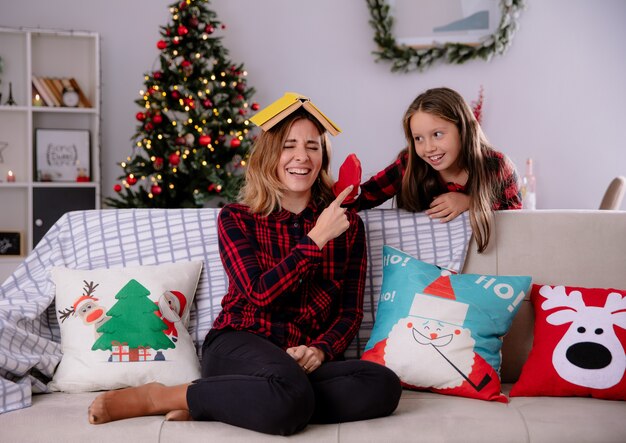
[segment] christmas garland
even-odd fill
[[[426,48],[416,48],[404,45],[398,45],[392,33],[393,19],[389,12],[390,7],[385,0],[366,0],[371,14],[370,23],[375,31],[374,40],[381,49],[372,52],[377,56],[377,60],[391,61],[391,71],[409,72],[415,70],[421,71],[430,66],[439,59],[445,59],[448,63],[461,64],[469,60],[480,57],[488,62],[494,54],[503,55],[511,43],[518,26],[517,21],[521,11],[525,7],[524,0],[501,0],[500,4],[502,15],[497,31],[483,40],[480,44],[475,46],[471,45],[456,43],[435,44]]]

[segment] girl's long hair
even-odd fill
[[[321,148],[323,153],[322,164],[318,177],[311,190],[311,199],[324,208],[333,201],[334,197],[332,190],[333,181],[330,172],[330,143],[324,127],[310,114],[303,110],[298,110],[267,131],[263,131],[258,137],[253,146],[246,171],[245,182],[239,193],[239,202],[249,207],[251,212],[267,216],[272,212],[281,208],[281,202],[285,189],[278,176],[278,165],[285,141],[294,122],[301,119],[307,119],[313,122],[318,130],[321,137]]]
[[[403,126],[408,146],[408,160],[406,172],[403,177],[401,190],[397,197],[398,207],[417,212],[426,210],[434,198],[440,193],[441,186],[438,172],[429,165],[416,154],[414,141],[410,126],[410,119],[417,112],[425,112],[453,123],[459,131],[461,146],[458,165],[469,173],[466,189],[470,199],[469,213],[471,226],[478,246],[478,252],[483,252],[487,246],[491,234],[492,216],[492,206],[496,195],[498,164],[489,160],[492,156],[493,148],[486,138],[470,107],[456,91],[448,88],[434,88],[421,93],[410,105],[403,118]]]

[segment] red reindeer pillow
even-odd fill
[[[626,290],[533,285],[531,296],[535,314],[534,343],[528,359],[523,368],[519,379],[510,392],[510,396],[578,396],[617,400],[626,400]]]

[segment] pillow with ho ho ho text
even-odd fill
[[[502,394],[499,374],[501,359],[501,337],[508,332],[513,318],[530,287],[531,276],[497,276],[466,274],[453,274],[436,266],[420,261],[395,248],[384,246],[383,251],[383,280],[376,319],[371,337],[361,358],[382,364],[395,371],[406,388],[424,389],[443,394],[506,402],[507,398]]]
[[[51,272],[56,288],[55,304],[61,332],[62,359],[49,385],[50,390],[72,392],[79,392],[116,389],[155,381],[170,385],[190,382],[200,377],[199,363],[193,342],[187,330],[190,311],[202,266],[202,260],[149,266],[87,270],[78,270],[56,267]]]
[[[626,401],[626,290],[542,285],[533,285],[531,299],[535,314],[534,341],[528,358],[523,367],[519,380],[513,386],[509,396],[577,396]]]

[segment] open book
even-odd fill
[[[301,107],[302,107],[319,121],[329,133],[335,136],[341,132],[341,129],[316,107],[309,98],[300,94],[291,92],[287,92],[284,96],[269,105],[250,118],[253,123],[261,127],[264,131],[268,130]]]

